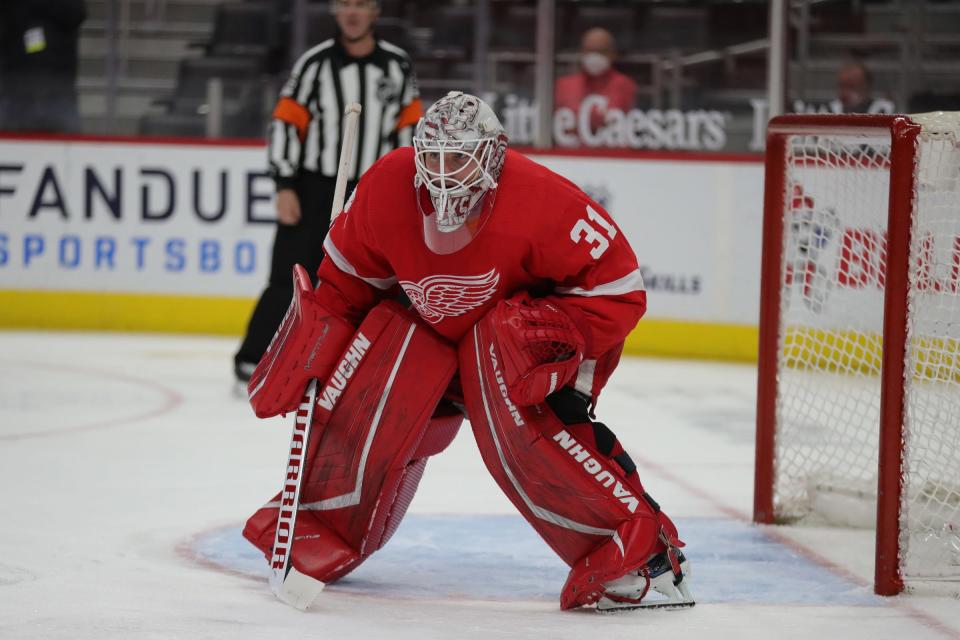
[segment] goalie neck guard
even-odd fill
[[[417,126],[413,140],[416,170],[414,181],[419,209],[423,215],[425,242],[434,253],[448,254],[460,250],[477,235],[492,211],[496,192],[505,157],[507,137],[502,126],[491,108],[477,97],[459,92],[451,92],[430,107]]]

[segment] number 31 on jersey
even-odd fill
[[[617,229],[588,204],[586,211],[588,220],[581,218],[575,223],[570,232],[570,238],[574,243],[584,242],[593,245],[590,251],[591,256],[595,259],[599,259],[608,248],[610,241],[616,237]],[[600,230],[606,231],[606,236]]]

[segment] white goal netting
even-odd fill
[[[890,138],[829,134],[788,137],[778,369],[774,501],[778,521],[826,521],[849,526],[874,526],[876,517],[883,321],[891,147]],[[923,128],[918,140],[919,159],[914,171],[914,215],[909,221],[911,237],[904,392],[903,495],[899,527],[901,571],[905,580],[960,581],[960,145],[960,117],[956,114],[914,118]]]

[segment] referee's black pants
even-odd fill
[[[317,271],[324,255],[322,245],[329,228],[330,213],[336,181],[318,174],[302,173],[295,181],[294,189],[300,201],[301,219],[297,225],[284,225],[278,223],[272,252],[270,275],[267,286],[261,295],[250,319],[245,336],[234,359],[236,376],[242,380],[248,379],[254,365],[259,362],[284,316],[293,295],[292,270],[295,264],[303,264],[316,286]],[[347,197],[356,183],[348,183]]]

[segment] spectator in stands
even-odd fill
[[[242,343],[233,360],[238,381],[247,381],[280,323],[292,298],[292,265],[303,264],[313,279],[324,255],[322,246],[328,229],[341,142],[343,105],[355,101],[361,103],[357,147],[348,172],[348,194],[362,173],[383,154],[412,142],[412,129],[423,113],[409,54],[378,37],[373,33],[380,6],[375,0],[335,0],[334,13],[338,29],[335,37],[308,50],[296,63],[274,109],[268,144],[270,171],[276,186],[277,225],[268,284],[255,307]]]
[[[873,98],[873,80],[872,75],[864,63],[859,61],[852,61],[840,66],[837,77],[837,97],[829,106],[834,113],[892,113],[894,109],[893,102],[884,98]]]
[[[76,84],[77,78],[79,28],[86,18],[85,0],[3,0],[0,4],[0,128],[7,131],[76,132],[80,130]]]
[[[637,84],[629,77],[613,68],[612,64],[616,58],[616,48],[613,35],[605,29],[597,27],[587,30],[582,36],[580,52],[579,70],[574,74],[557,78],[555,86],[554,109],[568,108],[577,114],[585,98],[594,95],[606,99],[606,109],[596,106],[590,111],[590,128],[594,132],[604,124],[606,110],[617,109],[625,112],[633,108],[636,100]]]

